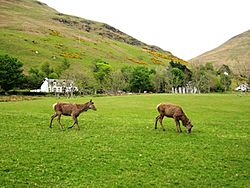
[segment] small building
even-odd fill
[[[248,84],[244,83],[245,84],[240,84],[239,86],[234,89],[237,91],[245,91],[243,92],[248,91],[250,90],[250,86],[249,88]]]
[[[79,91],[77,90],[79,89],[75,86],[74,81],[70,80],[58,79],[53,79],[45,78],[40,88],[41,89],[31,90],[31,92],[37,92],[54,93],[71,93]]]

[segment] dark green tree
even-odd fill
[[[183,86],[184,82],[184,80],[185,76],[183,71],[181,69],[177,68],[173,68],[170,70],[171,74],[172,86],[175,88]]]
[[[27,88],[34,89],[40,88],[41,85],[43,81],[46,76],[45,73],[35,68],[31,68],[29,71],[29,75],[27,77]]]
[[[230,75],[231,73],[231,71],[228,65],[223,64],[218,70],[217,73],[220,74],[226,74]]]
[[[139,93],[143,91],[151,91],[152,89],[151,77],[150,76],[152,73],[152,71],[147,68],[142,66],[137,66],[139,67],[135,67],[132,73],[130,81],[130,86],[132,91],[135,92],[139,92]]]
[[[8,55],[0,55],[0,89],[5,90],[3,91],[8,91],[16,87],[21,85],[23,81],[24,77],[22,68],[23,64],[16,58],[12,57]]]
[[[182,86],[188,85],[187,84],[190,80],[191,82],[192,76],[192,72],[184,65],[178,62],[176,63],[172,61],[170,61],[169,65],[170,70],[173,68],[177,68],[183,72],[184,73],[184,77],[182,78],[183,80]]]
[[[53,72],[51,68],[50,69],[50,64],[48,62],[44,62],[41,66],[41,71],[45,73],[46,77],[50,76],[48,75],[51,74]]]

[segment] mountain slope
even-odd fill
[[[217,48],[216,48],[201,55],[190,60],[191,63],[199,64],[204,63],[210,62],[214,63],[214,65],[218,67],[222,65],[223,64],[228,65],[235,73],[246,74],[248,75],[250,72],[250,30],[247,31],[232,38]]]
[[[26,73],[31,67],[39,67],[43,62],[47,62],[54,66],[58,66],[65,58],[69,60],[71,64],[71,69],[77,71],[83,71],[87,70],[91,67],[94,60],[101,59],[109,63],[115,68],[119,68],[126,65],[146,65],[150,66],[167,65],[172,60],[188,65],[188,63],[174,56],[169,52],[163,50],[155,46],[148,45],[130,36],[107,24],[84,19],[77,17],[59,13],[45,4],[34,0],[0,0],[0,42],[0,54],[8,54],[16,57],[24,63],[24,68]]]

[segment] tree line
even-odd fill
[[[46,62],[42,64],[39,68],[31,68],[26,75],[23,72],[23,64],[16,58],[6,55],[0,55],[0,90],[7,91],[14,89],[34,89],[40,87],[45,77],[52,78],[61,78],[74,80],[81,94],[107,93],[113,94],[117,94],[121,92],[131,92],[135,93],[150,92],[164,93],[171,92],[173,88],[185,87],[188,85],[197,88],[198,91],[203,93],[216,92],[222,92],[229,91],[232,81],[232,73],[228,66],[224,65],[217,70],[213,67],[212,63],[192,67],[191,70],[184,65],[177,62],[171,61],[168,66],[158,66],[154,68],[143,66],[125,66],[119,69],[115,69],[107,62],[101,59],[97,59],[93,61],[92,69],[88,73],[81,71],[73,72],[70,68],[70,62],[65,58],[59,66],[52,68],[50,64]]]

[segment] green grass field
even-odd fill
[[[42,98],[38,100],[0,103],[0,155],[0,187],[123,187],[250,187],[250,154],[250,141],[249,137],[250,129],[250,95],[239,96],[235,94],[222,95],[173,95],[164,94],[160,95],[141,95],[110,97],[92,97],[98,111],[89,111],[80,115],[79,119],[80,131],[73,129],[60,130],[56,120],[51,130],[49,124],[50,117],[53,113],[52,104],[58,101],[66,101],[82,103],[89,101],[89,97],[69,99]],[[192,133],[188,135],[182,126],[183,133],[176,133],[173,119],[163,119],[166,131],[162,131],[160,127],[155,131],[154,123],[157,113],[155,107],[159,102],[171,102],[181,105],[194,126]],[[63,116],[62,121],[64,127],[70,126],[72,122],[71,118]]]

